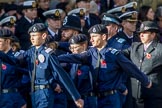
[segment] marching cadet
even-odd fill
[[[22,72],[21,73],[24,71],[18,71],[16,66],[14,66],[10,65],[1,59],[0,62],[1,67],[0,72],[0,107],[3,108],[26,108],[26,103],[24,99],[22,97],[18,91],[18,88],[22,85],[18,82],[20,82],[21,78],[18,72]],[[12,32],[6,29],[1,29],[0,32],[0,50],[9,56],[14,56],[13,53],[11,45],[12,39]],[[28,72],[25,73],[28,74]]]
[[[48,42],[56,41],[60,41],[61,39],[61,33],[60,29],[62,25],[61,17],[63,12],[63,10],[61,9],[52,9],[54,10],[49,10],[44,12],[43,15],[45,16],[48,26],[48,31],[49,37]]]
[[[10,16],[6,17],[0,21],[0,26],[5,29],[7,29],[11,31],[12,31],[13,35],[15,32],[15,27],[16,23],[15,25],[16,21],[16,17],[14,16]]]
[[[28,50],[22,54],[18,56],[18,60],[21,61],[21,64],[26,65],[29,70],[30,74],[31,82],[31,92],[32,102],[33,108],[43,108],[41,107],[50,108],[54,108],[54,100],[53,102],[54,96],[54,92],[53,92],[57,85],[56,86],[55,80],[57,80],[61,82],[68,92],[72,97],[76,104],[79,108],[83,108],[84,101],[81,98],[80,100],[81,97],[74,86],[73,82],[62,68],[59,63],[56,56],[55,55],[52,50],[52,49],[46,47],[45,45],[45,41],[47,37],[48,34],[46,26],[42,23],[37,23],[30,27],[31,28],[27,31],[30,35],[30,39],[32,43],[33,46]],[[10,63],[13,63],[13,59],[8,56],[7,55],[8,59],[6,59],[6,55],[5,54],[1,52],[1,58],[5,58],[3,59]]]
[[[22,9],[24,16],[22,16],[18,23],[17,23],[15,31],[15,35],[17,36],[20,41],[20,44],[22,48],[22,50],[28,50],[26,49],[30,48],[31,45],[30,38],[29,34],[27,32],[30,27],[35,23],[37,23],[41,22],[41,20],[37,18],[37,5],[35,1],[24,1],[23,4],[23,11]]]
[[[95,94],[93,90],[93,80],[92,73],[89,66],[88,65],[80,64],[71,64],[71,68],[69,74],[74,82],[75,85],[81,95],[83,100],[84,100],[84,108],[97,108],[97,99]],[[71,37],[69,41],[70,45],[70,49],[73,54],[78,54],[83,52],[87,50],[88,46],[88,39],[86,35],[82,34],[77,34],[79,35],[73,35],[75,36]],[[72,101],[68,101],[68,108],[76,108],[76,106],[74,102]]]
[[[145,21],[141,24],[140,28],[140,32],[139,30],[141,42],[137,42],[133,43],[131,47],[128,49],[124,50],[124,52],[131,60],[142,72],[148,76],[148,77],[152,82],[152,87],[149,89],[148,89],[141,87],[141,99],[143,99],[144,104],[144,108],[161,108],[162,104],[162,95],[160,92],[162,89],[161,80],[162,82],[162,72],[161,74],[162,66],[161,62],[162,60],[162,52],[161,47],[162,49],[162,44],[158,42],[157,37],[157,35],[159,32],[157,24],[151,21]]]
[[[144,74],[130,61],[121,53],[115,49],[109,48],[105,45],[107,45],[107,34],[108,32],[105,26],[100,24],[96,25],[92,26],[89,31],[90,32],[92,47],[88,50],[85,52],[78,54],[74,54],[60,55],[59,57],[59,61],[62,62],[85,63],[90,66],[91,71],[93,72],[93,76],[95,84],[93,85],[95,85],[94,89],[95,89],[98,96],[98,108],[104,108],[102,107],[111,108],[121,108],[120,98],[119,93],[115,91],[120,87],[120,85],[122,82],[122,72],[126,72],[126,73],[131,75],[141,81],[144,87],[150,88],[151,87],[151,83],[145,74]],[[123,71],[120,70],[122,69]]]
[[[102,25],[103,23],[106,27],[108,31],[108,39],[107,46],[110,47],[114,48],[118,50],[122,50],[128,48],[130,45],[127,44],[126,40],[120,37],[118,33],[118,31],[121,25],[121,20],[116,16],[111,14],[105,13],[102,16]],[[119,94],[121,95],[121,105],[122,107],[125,102],[126,96],[129,95],[127,94],[132,92],[129,91],[128,93],[128,90],[125,84],[125,78],[122,85],[121,83],[121,85],[118,90],[119,90]],[[130,108],[129,106],[128,108]]]

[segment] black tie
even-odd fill
[[[36,51],[35,49],[34,58],[34,67],[32,73],[31,86],[31,91],[34,92],[35,81],[36,71],[36,66],[38,62],[38,57],[37,59],[38,53],[37,49]]]

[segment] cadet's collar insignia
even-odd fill
[[[32,8],[36,8],[36,2],[32,2]]]
[[[15,21],[13,17],[10,18],[10,23],[13,24],[15,23]]]
[[[146,54],[146,58],[149,59],[151,58],[151,54],[147,53]]]
[[[96,28],[92,28],[94,29],[91,31],[95,33],[96,32]]]
[[[77,75],[80,76],[82,73],[82,71],[78,69],[77,71]]]
[[[68,20],[66,19],[69,17],[66,16],[63,22],[63,25],[66,25]]]
[[[101,64],[102,66],[106,66],[106,61],[102,59],[101,60]]]
[[[122,6],[121,11],[123,14],[126,10],[126,8],[124,7],[123,8]]]
[[[33,32],[36,32],[37,31],[36,27],[33,27]]]
[[[2,69],[5,70],[7,69],[7,66],[4,64],[2,64]]]
[[[56,10],[54,14],[56,17],[60,16],[60,14],[59,10]]]
[[[39,54],[38,57],[38,59],[42,64],[45,60],[45,58],[43,54]]]

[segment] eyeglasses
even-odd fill
[[[77,50],[81,47],[79,45],[77,46],[69,47],[70,50]]]

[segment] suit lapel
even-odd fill
[[[137,57],[137,58],[141,59],[139,60],[143,59],[144,55],[144,48],[143,44],[139,44],[138,48],[137,49],[137,53],[134,53],[138,55],[136,55]]]
[[[149,47],[147,48],[146,53],[150,53],[149,54],[154,50],[155,50],[156,46],[157,46],[157,42],[153,41]]]

